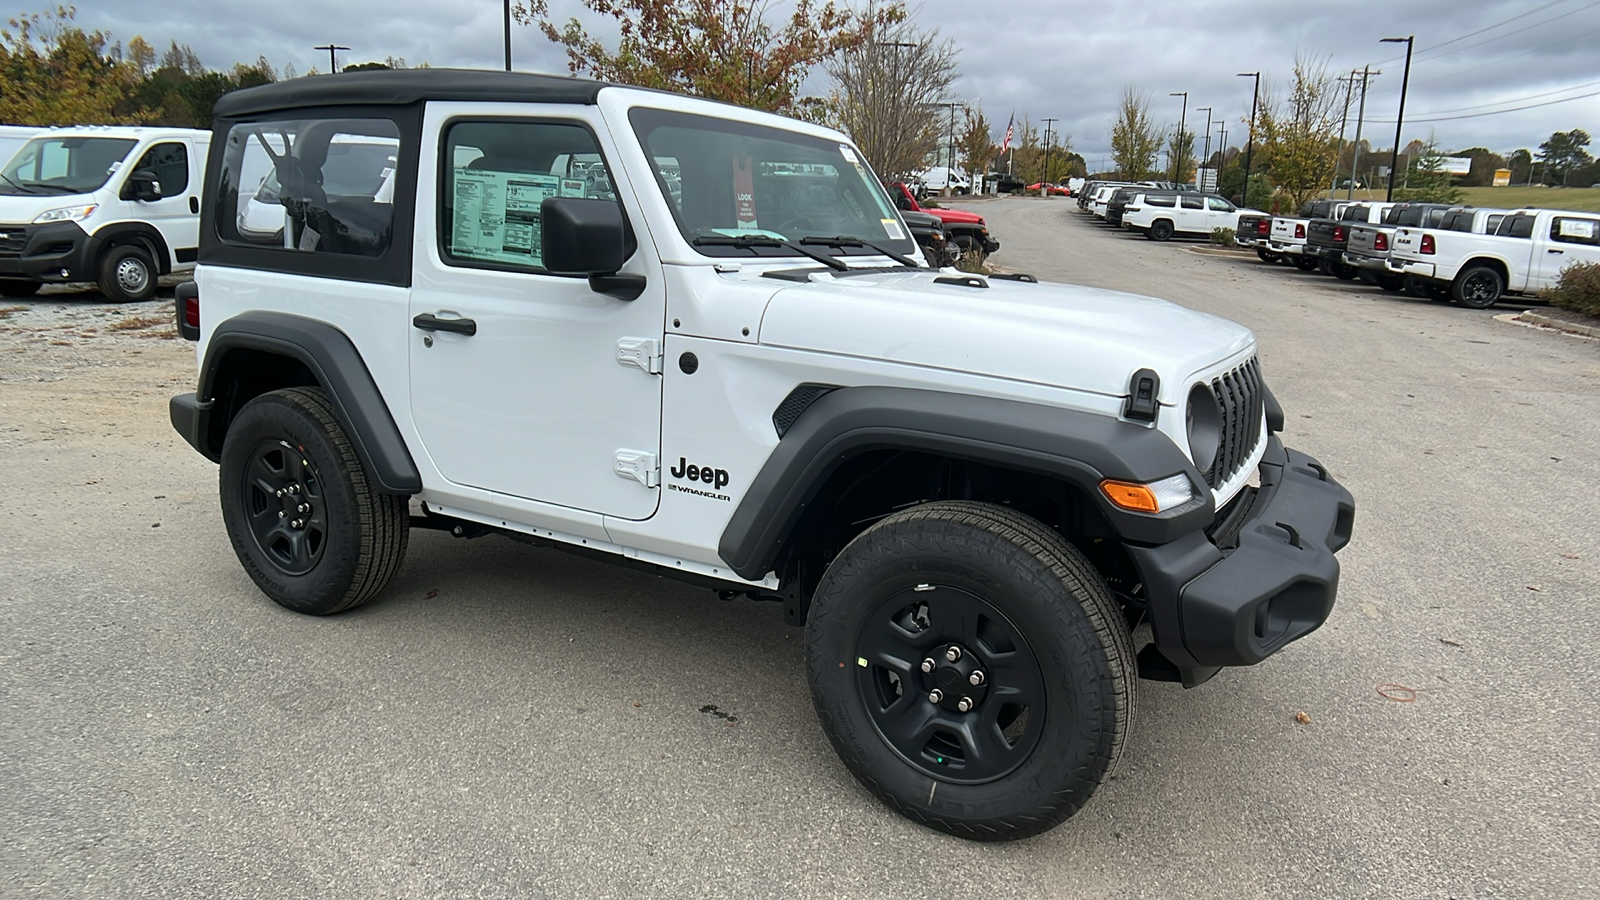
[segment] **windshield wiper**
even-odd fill
[[[912,259],[877,243],[852,236],[841,235],[832,237],[808,236],[800,238],[799,244],[815,245],[833,248],[864,247],[885,256],[906,267],[917,268],[922,267]]]
[[[33,191],[14,181],[9,177],[0,172],[0,179],[4,179],[6,183],[25,193],[32,194],[38,193],[37,191]]]
[[[763,234],[740,235],[736,236],[713,233],[695,235],[690,242],[696,246],[727,246],[746,249],[752,249],[756,247],[776,247],[790,249],[824,264],[837,271],[848,271],[850,267],[836,257],[814,250],[792,241]]]

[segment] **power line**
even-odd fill
[[[1410,123],[1417,123],[1447,121],[1476,118],[1513,112],[1542,107],[1593,97],[1600,96],[1600,90],[1592,93],[1577,96],[1527,105],[1513,108],[1480,113],[1452,116],[1428,118],[1414,118],[1407,121]]]
[[[1557,20],[1600,5],[1600,0],[1587,5],[1516,30],[1495,36],[1484,41],[1440,53],[1432,58],[1433,60],[1455,53],[1479,47],[1544,25]]]
[[[1425,112],[1418,115],[1430,116],[1448,113],[1471,111],[1512,103],[1516,103],[1580,89],[1600,84],[1600,80],[1547,91],[1531,95],[1455,108],[1450,108]]]
[[[1529,16],[1568,1],[1566,0],[1552,0],[1554,1],[1518,14],[1510,19],[1495,23],[1466,34],[1417,51],[1415,55],[1421,55],[1503,26],[1509,24],[1520,21]],[[1405,57],[1397,56],[1392,58],[1381,60],[1373,65],[1380,65],[1397,61]]]
[[[1494,68],[1529,55],[1591,36],[1600,33],[1600,29],[1596,29],[1589,32],[1557,41],[1517,54],[1499,59],[1476,67],[1468,71],[1455,73],[1418,82],[1421,84],[1430,84],[1455,79],[1464,75],[1477,76],[1487,69]]]

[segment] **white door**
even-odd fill
[[[1236,230],[1239,216],[1237,209],[1233,204],[1223,199],[1215,197],[1205,198],[1208,232],[1220,228]]]
[[[660,451],[661,380],[647,348],[663,339],[665,299],[661,270],[648,246],[634,253],[623,271],[647,276],[647,290],[628,302],[593,291],[587,279],[552,276],[541,267],[540,200],[553,195],[617,200],[608,160],[607,134],[593,107],[542,106],[538,119],[527,116],[527,105],[433,104],[425,117],[417,205],[419,227],[409,321],[411,413],[429,457],[445,478],[456,484],[628,519],[646,519],[655,513],[659,491],[649,463]],[[416,326],[421,316],[473,322],[471,335]],[[620,199],[637,232],[645,231],[631,196]],[[642,366],[624,364],[618,347],[626,341]],[[638,479],[617,474],[622,460]]]
[[[192,264],[198,246],[200,181],[203,174],[196,165],[192,165],[188,144],[180,139],[154,143],[140,156],[131,169],[125,169],[119,195],[122,199],[124,219],[147,222],[159,231],[169,250],[169,264]],[[160,186],[161,198],[157,200],[136,200],[129,184],[135,173],[151,173]]]
[[[1554,287],[1563,268],[1574,263],[1600,263],[1600,217],[1564,215],[1552,217],[1550,230],[1544,242],[1546,250],[1535,254],[1533,274],[1535,281],[1528,286],[1530,290]]]
[[[1200,233],[1209,234],[1204,198],[1198,195],[1185,193],[1179,195],[1179,204],[1176,212],[1177,230],[1181,232]]]

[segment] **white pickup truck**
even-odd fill
[[[1306,255],[1308,228],[1311,219],[1321,218],[1338,219],[1351,203],[1343,201],[1313,200],[1302,208],[1300,217],[1273,216],[1269,241],[1270,251],[1279,254],[1297,268],[1307,272],[1318,267],[1318,257]]]
[[[1505,216],[1494,234],[1473,234],[1435,228],[1402,227],[1396,230],[1387,269],[1392,273],[1424,279],[1450,286],[1452,300],[1461,306],[1482,309],[1496,304],[1506,293],[1530,293],[1553,286],[1564,268],[1571,263],[1600,263],[1600,214],[1557,210],[1520,210]]]

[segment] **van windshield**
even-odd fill
[[[98,190],[122,164],[137,142],[132,139],[97,137],[49,136],[32,139],[22,147],[0,173],[0,194],[80,194]]]
[[[915,247],[882,186],[852,146],[814,136],[752,123],[656,109],[636,108],[630,114],[631,123],[653,167],[658,187],[683,234],[704,256],[752,255],[795,256],[794,249],[749,242],[733,245],[712,243],[730,238],[791,240],[849,238],[910,254]],[[869,246],[838,246],[837,255],[878,253]]]

